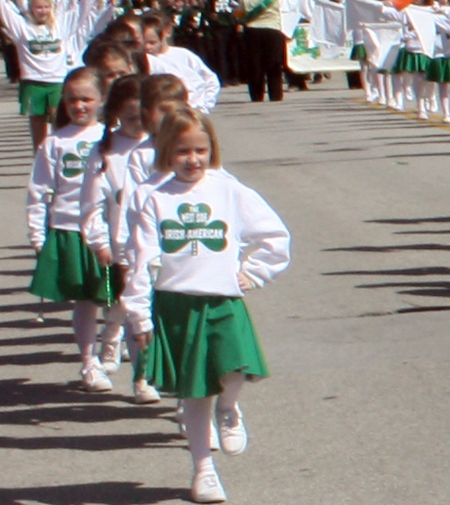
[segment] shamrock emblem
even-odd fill
[[[165,220],[161,222],[160,227],[162,238],[162,248],[165,253],[174,253],[181,249],[190,243],[192,255],[198,255],[198,242],[200,242],[209,249],[216,252],[223,250],[227,244],[225,236],[227,229],[227,224],[218,220],[208,223],[211,213],[209,206],[203,203],[193,205],[185,203],[179,206],[177,212],[181,222],[170,220]]]
[[[90,142],[82,141],[76,145],[77,153],[79,154],[69,153],[65,153],[62,159],[63,164],[63,168],[62,172],[65,177],[75,177],[79,175],[84,171],[86,162],[91,152],[93,145],[94,144]]]

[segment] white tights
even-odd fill
[[[75,301],[75,304],[73,314],[73,326],[76,342],[79,348],[84,369],[98,362],[96,351],[97,323],[96,321],[97,313],[97,305],[90,301],[85,300]]]
[[[215,469],[210,448],[210,439],[211,419],[213,403],[213,396],[201,398],[187,398],[183,400],[184,408],[184,418],[189,445],[195,473],[202,471]],[[231,372],[223,377],[221,381],[223,391],[219,396],[217,402],[217,409],[222,410],[232,408],[236,404],[239,395],[244,383],[245,377],[243,373],[239,372]]]

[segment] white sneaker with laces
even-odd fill
[[[161,399],[160,395],[156,389],[144,380],[140,380],[135,382],[133,386],[135,399],[135,404],[141,404],[156,403],[160,401]]]
[[[192,484],[191,494],[194,502],[199,503],[217,503],[226,501],[226,495],[222,485],[217,474],[214,470],[200,472],[194,476]]]
[[[118,371],[120,367],[121,361],[121,341],[117,342],[103,342],[102,345],[100,355],[100,359],[103,365],[104,369],[107,374],[112,374]]]
[[[238,455],[245,451],[248,441],[247,432],[243,420],[242,412],[236,402],[234,408],[226,410],[216,409],[216,419],[221,449],[226,455]]]
[[[81,370],[82,382],[84,389],[89,392],[99,392],[108,391],[112,390],[112,382],[106,374],[101,365],[94,364],[89,367]]]

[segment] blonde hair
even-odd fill
[[[170,163],[173,152],[173,147],[179,136],[188,130],[193,127],[198,127],[208,135],[210,142],[210,147],[211,151],[209,167],[217,169],[221,167],[220,151],[216,134],[211,121],[208,116],[197,110],[186,107],[186,108],[175,110],[167,114],[162,122],[161,129],[155,140],[156,154],[155,169],[161,172],[170,172],[171,168]]]
[[[47,20],[45,24],[45,25],[49,27],[53,36],[53,31],[55,28],[56,23],[55,12],[55,6],[53,0],[43,0],[45,1],[49,4],[51,8],[48,19]],[[28,18],[33,24],[37,24],[35,19],[31,11],[31,7],[34,1],[35,0],[28,0],[28,9],[27,16]]]

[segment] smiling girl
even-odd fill
[[[166,115],[156,141],[157,154],[155,168],[163,173],[173,172],[176,176],[150,193],[142,184],[135,192],[133,204],[137,211],[129,246],[136,256],[122,300],[129,314],[136,339],[143,350],[140,373],[144,373],[151,384],[184,400],[184,418],[194,469],[192,485],[192,499],[199,503],[226,501],[226,496],[215,468],[210,449],[211,414],[214,395],[218,395],[215,410],[221,448],[227,455],[239,455],[247,447],[247,434],[237,399],[245,381],[266,377],[268,372],[261,348],[243,300],[244,292],[253,287],[261,287],[286,268],[289,262],[289,233],[279,217],[259,195],[220,170],[219,146],[210,119],[197,110],[184,109]],[[157,277],[153,280],[150,265],[158,256],[162,262]],[[249,250],[242,250],[244,243]]]
[[[30,240],[39,257],[30,289],[31,294],[56,301],[75,300],[73,323],[75,338],[80,350],[82,363],[81,373],[84,387],[89,391],[111,390],[111,382],[104,372],[96,353],[96,321],[97,307],[94,301],[98,299],[102,281],[102,273],[96,258],[82,242],[80,231],[80,194],[86,164],[94,144],[101,139],[104,126],[97,121],[97,114],[104,100],[103,82],[95,70],[86,67],[73,70],[67,77],[63,85],[62,113],[58,115],[58,129],[44,140],[37,153],[28,189],[27,214]]]

